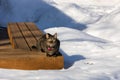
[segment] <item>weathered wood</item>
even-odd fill
[[[31,32],[36,40],[40,39],[39,38],[39,36],[41,36],[43,34],[42,31],[39,30],[36,25],[30,22],[26,23],[25,24]]]
[[[3,68],[16,69],[31,70],[46,69],[59,69],[63,68],[63,59],[64,61],[63,57],[60,56],[56,57],[49,57],[45,56],[45,55],[44,53],[40,54],[38,53],[40,52],[35,52],[29,51],[29,53],[28,55],[28,51],[12,50],[14,51],[9,50],[7,51],[1,50],[0,53],[3,53],[1,54],[0,55],[0,67]]]
[[[13,48],[17,48],[21,49],[30,50],[30,49],[25,40],[19,28],[16,23],[12,24],[14,23],[9,23],[8,26],[8,32],[10,39],[11,44]]]
[[[31,51],[32,51],[32,46],[36,44],[36,40],[33,36],[31,32],[24,23],[18,23],[18,26],[27,44]]]
[[[61,56],[53,57],[47,57],[45,53],[40,52],[36,51],[34,51],[31,47],[36,44],[36,43],[39,38],[39,36],[43,34],[42,31],[40,31],[34,23],[28,22],[30,23],[9,23],[8,26],[8,32],[11,44],[13,48],[14,49],[1,49],[0,47],[0,67],[3,68],[18,69],[29,70],[46,69],[62,69],[64,66],[64,58],[61,54]]]
[[[21,49],[30,50],[32,51],[32,47],[34,44],[35,46],[37,41],[39,38],[41,34],[42,36],[42,32],[38,29],[36,25],[30,22],[26,23],[9,23],[8,26],[8,31],[10,38],[11,43],[13,47],[13,48],[17,48]]]

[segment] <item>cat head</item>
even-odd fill
[[[46,43],[48,50],[51,50],[56,48],[57,42],[57,33],[56,33],[53,35],[52,35],[48,33],[46,33]]]

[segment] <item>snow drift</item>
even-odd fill
[[[60,0],[19,0],[21,1],[13,0],[0,0],[0,26],[6,27],[7,23],[10,22],[26,22],[31,21],[36,23],[40,29],[41,29],[45,32],[47,32],[53,34],[56,32],[58,33],[58,38],[60,39],[61,43],[60,50],[64,56],[65,61],[64,68],[65,69],[59,70],[46,70],[30,71],[16,70],[0,69],[0,79],[3,80],[25,80],[29,79],[34,80],[120,80],[120,49],[120,37],[119,39],[120,34],[119,30],[120,22],[119,24],[120,18],[119,20],[120,12],[120,7],[119,0],[110,0],[112,1],[106,0],[73,0],[66,1]]]

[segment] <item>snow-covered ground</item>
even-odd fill
[[[60,70],[35,70],[29,71],[19,70],[11,69],[13,70],[5,69],[0,68],[0,80],[120,80],[120,30],[120,0],[70,0],[66,1],[62,0],[19,0],[21,1],[13,0],[0,0],[0,26],[6,27],[7,23],[10,22],[23,22],[32,21],[36,23],[40,29],[41,29],[45,32],[47,32],[53,34],[56,32],[58,33],[58,38],[59,38],[61,42],[60,51],[64,56],[65,61],[64,62],[64,68]]]

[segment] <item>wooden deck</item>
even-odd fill
[[[32,49],[32,46],[36,44],[36,42],[39,38],[39,37],[42,33],[37,27],[34,23],[30,23],[31,22],[27,23],[9,23],[8,26],[8,30],[7,29],[3,28],[5,29],[0,29],[0,68],[16,69],[29,70],[47,69],[62,69],[64,66],[64,60],[63,56],[52,57],[48,57],[43,53],[36,51]],[[8,37],[8,34],[9,33],[10,40]],[[7,30],[8,32],[8,33],[7,34]]]
[[[9,23],[8,26],[8,31],[10,39],[10,41],[12,45],[13,48],[17,48],[21,49],[28,50],[32,51],[32,46],[35,45],[36,45],[36,43],[39,38],[40,35],[41,37],[42,33],[38,28],[37,28],[35,24],[31,23]]]

